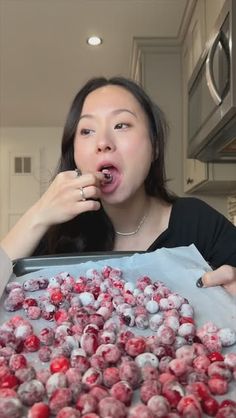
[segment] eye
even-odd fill
[[[121,129],[125,129],[131,126],[129,125],[131,124],[125,123],[118,123],[115,125],[115,129],[119,129],[117,130]]]
[[[80,134],[83,136],[86,136],[92,133],[93,131],[91,129],[87,128],[83,128],[80,130]]]

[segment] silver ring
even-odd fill
[[[75,170],[77,177],[81,176],[81,172],[80,169],[76,168]]]
[[[86,197],[84,193],[84,189],[85,188],[81,187],[79,189],[81,195],[81,199],[82,201],[86,201]]]

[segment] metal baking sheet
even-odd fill
[[[102,252],[92,253],[70,254],[50,256],[38,256],[18,259],[13,262],[13,274],[17,277],[40,270],[44,268],[72,265],[83,263],[90,261],[96,261],[109,258],[117,258],[134,255],[136,253],[142,253],[144,252],[124,251],[118,251],[116,252]]]

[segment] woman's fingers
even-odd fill
[[[73,172],[75,173],[75,177],[73,178],[77,179],[77,185],[79,185],[79,187],[84,187],[90,185],[94,185],[98,187],[99,187],[101,183],[104,179],[104,174],[101,172],[90,173],[82,174],[77,174],[76,170]],[[70,173],[72,172],[67,172]]]
[[[100,207],[98,200],[100,196],[99,182],[103,179],[103,173],[94,173],[96,174],[89,173],[84,175],[78,176],[75,171],[66,171],[58,174],[48,189],[40,199],[37,205],[41,222],[48,227],[52,225],[68,221],[83,212],[94,210],[98,210]]]
[[[100,198],[101,193],[99,188],[95,186],[85,186],[83,187],[79,187],[78,192],[78,201],[83,201],[91,199],[96,199]]]
[[[219,285],[223,286],[226,290],[232,294],[236,294],[236,268],[232,266],[226,265],[224,265],[213,271],[207,272],[202,276],[200,283],[200,285],[202,281],[202,286],[205,287],[219,286]]]

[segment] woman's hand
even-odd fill
[[[24,257],[31,255],[41,239],[47,231],[50,226],[68,221],[83,212],[97,210],[100,208],[100,202],[97,200],[100,196],[100,190],[99,185],[104,179],[104,174],[100,172],[93,174],[90,173],[79,176],[76,171],[66,171],[58,174],[48,189],[38,201],[24,214],[3,239],[0,244],[3,249],[11,260]]]
[[[227,292],[233,295],[236,295],[236,267],[233,267],[228,265],[224,265],[213,271],[207,272],[203,275],[201,279],[203,287],[209,287],[221,285],[223,287],[224,287]]]
[[[90,173],[78,176],[77,171],[66,171],[58,174],[48,189],[34,206],[34,210],[37,214],[39,222],[49,227],[54,224],[57,224],[65,222],[84,212],[89,211],[98,210],[100,207],[100,203],[98,200],[100,196],[100,190],[99,186],[102,180],[104,180],[104,174],[100,172],[94,174]]]

